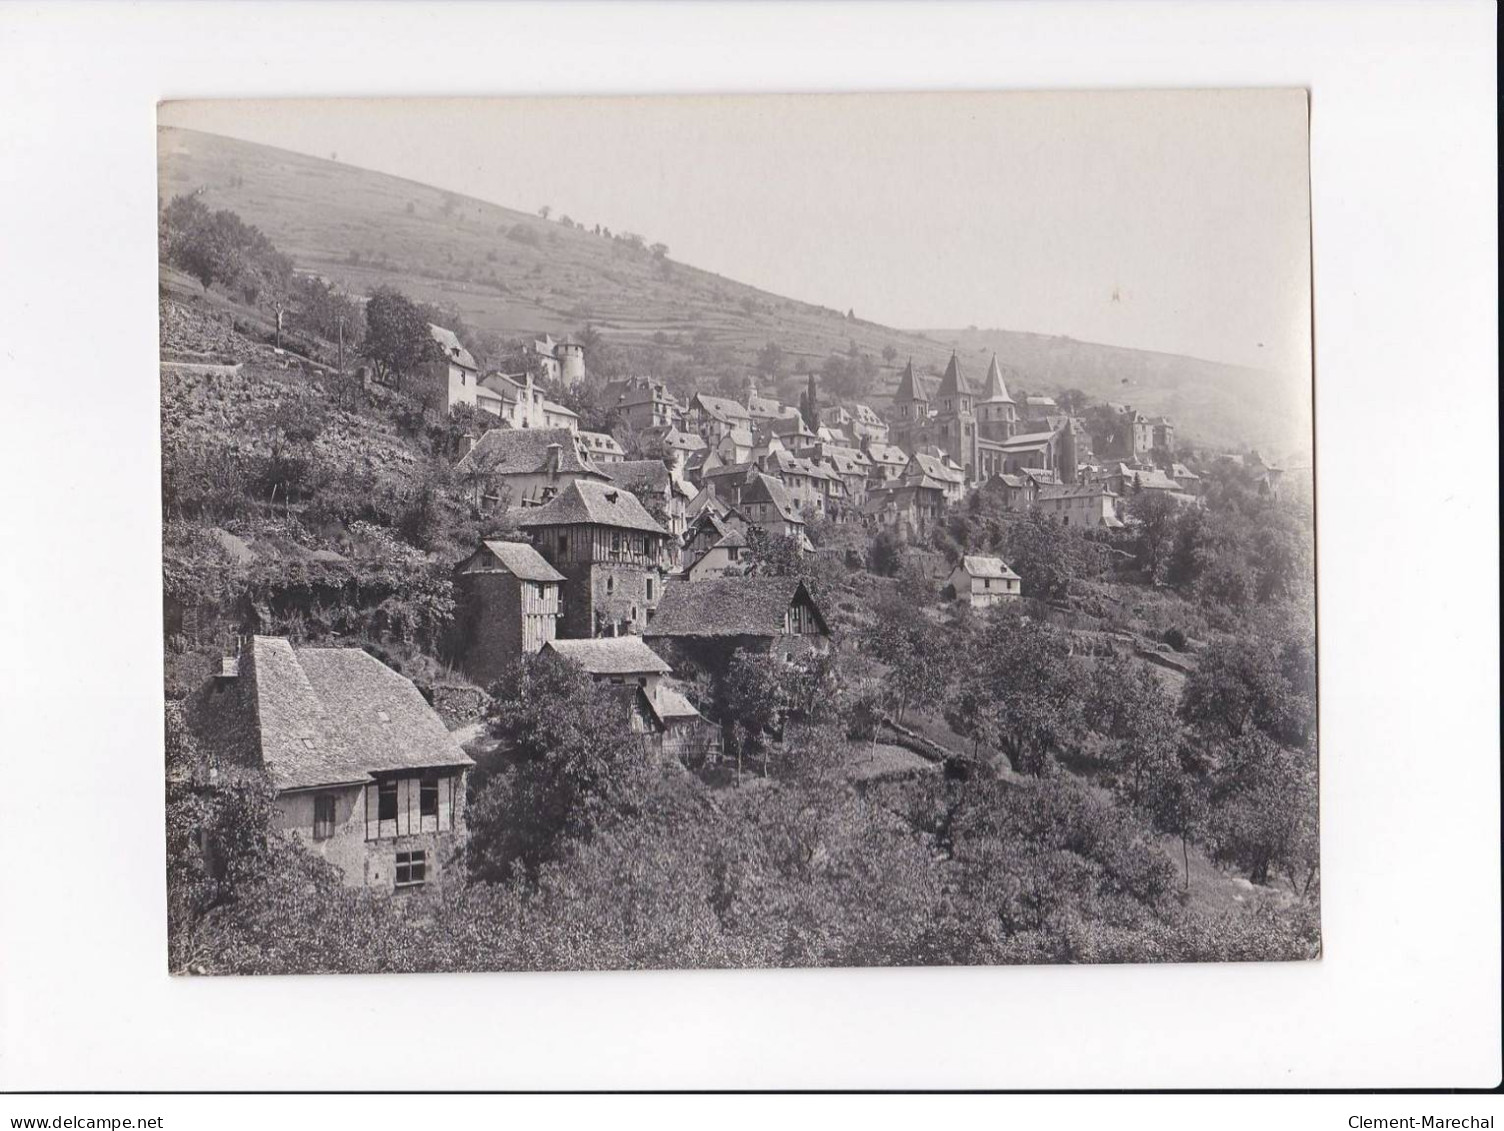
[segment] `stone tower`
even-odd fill
[[[582,382],[585,376],[584,347],[571,339],[558,343],[556,350],[556,356],[559,364],[560,378],[565,387],[573,388]]]
[[[978,425],[974,409],[975,393],[960,368],[957,355],[953,352],[936,393],[938,404],[936,422],[939,444],[946,452],[965,472],[968,482],[976,476]]]
[[[1006,388],[1002,370],[994,352],[985,379],[981,399],[977,407],[980,433],[985,440],[1005,441],[1015,436],[1017,425],[1017,408]]]
[[[915,378],[911,358],[902,373],[892,401],[897,419],[900,424],[910,425],[927,421],[929,413],[928,399],[924,396]]]

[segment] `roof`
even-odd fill
[[[1052,397],[1045,395],[1034,395],[1025,397],[1025,403],[1030,406],[1043,407],[1056,407],[1057,403]]]
[[[1179,490],[1181,486],[1159,469],[1155,469],[1147,471],[1132,472],[1135,485],[1143,489],[1164,490]]]
[[[802,580],[794,577],[740,577],[681,582],[667,587],[653,619],[646,628],[647,637],[697,637],[776,636],[783,634],[786,614],[801,594],[811,604],[822,631],[828,632],[824,620]]]
[[[755,438],[751,429],[743,426],[733,426],[727,432],[722,441],[730,440],[733,446],[751,448],[755,443]]]
[[[589,475],[605,478],[605,472],[582,452],[575,433],[566,428],[544,429],[520,429],[504,427],[489,429],[456,465],[456,471],[500,475],[536,473],[546,468],[549,445],[557,444],[560,449],[559,472]]]
[[[1003,372],[998,360],[996,353],[994,353],[984,380],[984,385],[982,397],[983,401],[989,403],[1014,403],[1006,388]]]
[[[1172,477],[1178,480],[1183,479],[1199,479],[1200,477],[1183,464],[1179,463],[1173,463],[1171,471]]]
[[[912,363],[912,358],[907,363],[900,377],[899,383],[892,398],[894,402],[923,400],[927,399],[918,393]]]
[[[698,451],[707,447],[706,441],[698,435],[672,428],[663,434],[662,441],[665,447],[693,451]]]
[[[579,430],[575,434],[579,441],[592,450],[607,452],[613,454],[623,454],[624,450],[618,441],[611,434],[584,430]]]
[[[952,483],[964,482],[964,472],[948,465],[940,458],[921,452],[916,452],[912,459],[914,467],[910,469],[912,474],[915,468],[925,477]]]
[[[653,706],[660,719],[700,718],[700,713],[682,692],[671,687],[660,685]]]
[[[498,565],[519,579],[540,582],[563,582],[566,578],[551,566],[529,542],[487,540],[482,543],[484,549],[494,556]]]
[[[725,422],[750,421],[750,416],[747,409],[732,399],[696,393],[693,402],[713,418]]]
[[[776,399],[759,396],[754,393],[748,396],[746,409],[750,416],[772,419],[782,416],[784,406]]]
[[[813,435],[802,416],[796,414],[792,416],[785,415],[769,421],[767,425],[768,430],[772,435],[781,437],[788,436],[806,436]]]
[[[294,648],[285,638],[255,636],[252,641],[256,687],[256,714],[263,763],[273,788],[284,790],[363,782],[378,773],[400,770],[468,766],[473,764],[411,681],[358,648]]]
[[[1094,497],[1102,496],[1109,497],[1117,497],[1103,482],[1098,482],[1082,485],[1052,485],[1040,487],[1037,498],[1040,502],[1056,499]]]
[[[940,382],[936,396],[969,396],[974,395],[974,391],[960,369],[957,354],[953,351]]]
[[[616,485],[589,480],[575,479],[544,505],[524,510],[517,522],[519,527],[528,528],[580,524],[591,524],[663,535],[668,534],[630,491]]]
[[[793,522],[802,522],[787,488],[780,480],[761,472],[754,471],[749,473],[742,487],[738,505],[744,507],[753,504],[767,503],[772,505],[782,519]]]
[[[543,646],[577,663],[592,675],[610,675],[671,672],[672,668],[637,636],[625,636],[588,639],[553,639]]]
[[[430,335],[443,351],[447,360],[471,371],[478,371],[478,367],[473,357],[463,345],[453,331],[433,324],[429,324]]]
[[[669,491],[671,479],[668,468],[662,460],[646,459],[648,460],[624,460],[609,465],[604,469],[614,482],[630,490],[647,489],[660,492]]]
[[[543,410],[547,413],[572,417],[579,419],[579,414],[564,406],[550,400],[544,399],[541,403]]]
[[[999,558],[989,556],[965,555],[962,560],[960,568],[971,577],[978,578],[1009,579],[1020,579],[1018,575]]]
[[[908,455],[898,446],[874,441],[869,441],[866,449],[869,457],[876,463],[904,466],[910,461]]]
[[[1015,435],[999,444],[1005,451],[1014,451],[1044,446],[1057,434],[1053,431],[1047,431]]]

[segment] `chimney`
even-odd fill
[[[547,447],[547,455],[545,469],[551,477],[559,474],[561,467],[562,446],[557,443],[550,443]]]

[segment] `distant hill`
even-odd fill
[[[339,281],[360,294],[387,283],[418,299],[452,308],[477,329],[495,334],[570,333],[592,323],[613,344],[681,389],[711,387],[752,371],[758,350],[772,340],[783,348],[790,373],[778,392],[791,402],[797,395],[800,375],[853,344],[879,361],[879,374],[867,400],[879,406],[890,397],[902,362],[911,356],[917,369],[938,372],[955,347],[966,370],[980,379],[994,348],[1028,391],[1056,392],[1069,388],[1173,417],[1185,439],[1221,447],[1259,445],[1283,454],[1309,445],[1291,384],[1268,373],[1187,358],[1002,330],[907,331],[876,325],[821,306],[790,300],[558,222],[385,174],[197,131],[159,129],[160,197],[197,191],[211,208],[230,208],[262,230],[303,269]]]

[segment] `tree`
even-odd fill
[[[780,344],[770,340],[759,350],[756,360],[756,371],[761,376],[775,381],[783,376],[785,369],[785,356],[784,351]]]
[[[968,674],[962,684],[971,683],[972,702],[992,704],[986,725],[1015,772],[1039,776],[1045,772],[1051,754],[1076,742],[1083,727],[1080,679],[1072,665],[1064,637],[1044,624],[1019,617],[994,617],[963,662]]]
[[[1311,653],[1302,643],[1292,641],[1284,647],[1263,637],[1227,638],[1212,645],[1202,656],[1195,672],[1186,681],[1180,709],[1185,720],[1208,734],[1227,739],[1240,739],[1253,727],[1291,746],[1307,743],[1315,727],[1314,680],[1307,681]]]
[[[897,350],[891,343],[884,346],[881,352],[881,355],[886,363],[890,365],[894,363],[898,354]]]
[[[535,879],[541,865],[560,856],[570,844],[587,839],[615,820],[639,809],[651,781],[646,752],[628,731],[625,705],[572,661],[547,651],[518,658],[491,688],[493,701],[486,715],[490,735],[499,741],[495,750],[480,760],[473,774],[467,858],[471,873],[491,883],[520,875]]]
[[[551,206],[545,204],[538,209],[537,213],[539,217],[546,221],[550,216],[552,211]]]
[[[650,250],[654,258],[660,261],[666,259],[669,253],[669,246],[662,242],[656,242],[651,245]]]
[[[820,425],[820,417],[818,403],[818,396],[815,373],[811,372],[808,376],[807,387],[800,400],[800,413],[807,427],[813,432],[818,432]]]
[[[395,289],[382,287],[372,293],[365,307],[366,331],[363,347],[364,353],[375,365],[379,379],[399,382],[425,362],[437,356],[437,347],[431,336],[427,320],[417,305]]]
[[[1031,510],[1022,521],[1011,524],[1008,531],[1007,550],[1010,564],[1021,576],[1024,595],[1045,599],[1066,597],[1072,580],[1097,572],[1101,569],[1102,547],[1088,540],[1080,529],[1055,524],[1041,511]]]
[[[1137,554],[1139,566],[1148,573],[1150,580],[1156,582],[1160,580],[1171,555],[1177,528],[1180,506],[1163,491],[1152,490],[1139,492],[1131,498],[1127,507],[1127,514],[1137,521]]]
[[[770,535],[763,528],[753,526],[746,530],[748,569],[748,576],[791,577],[803,575],[803,552],[799,537]]]

